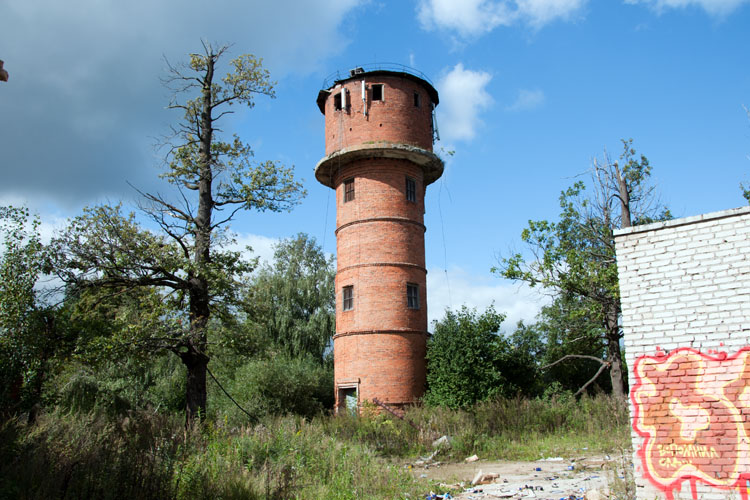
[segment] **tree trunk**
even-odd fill
[[[186,427],[188,427],[194,422],[204,417],[207,405],[207,391],[206,382],[207,366],[209,359],[206,355],[191,348],[187,353],[180,354],[180,356],[187,369],[186,394]]]
[[[621,228],[627,228],[632,226],[630,207],[630,196],[629,187],[626,181],[622,176],[617,163],[615,163],[616,177],[619,193],[619,197],[621,208]]]
[[[49,361],[54,352],[54,346],[58,345],[59,338],[54,314],[51,310],[47,310],[41,313],[41,320],[44,324],[46,340],[40,353],[39,358],[39,365],[36,376],[33,380],[32,390],[32,398],[33,402],[28,414],[27,423],[30,425],[36,421],[41,405],[44,381],[45,381],[49,365]]]
[[[621,336],[618,321],[618,312],[617,304],[613,303],[608,308],[605,320],[606,324],[607,350],[607,360],[610,364],[610,375],[613,395],[621,399],[625,398],[623,373],[622,372],[622,357],[620,345]]]
[[[206,267],[210,262],[211,231],[212,233],[211,219],[214,206],[212,195],[212,183],[213,179],[211,146],[212,142],[212,81],[214,74],[215,55],[211,53],[206,56],[206,71],[203,81],[199,134],[199,168],[198,193],[199,201],[195,221],[194,261],[196,265],[196,272],[190,276],[189,306],[190,326],[189,351],[181,356],[187,368],[186,407],[186,426],[205,415],[207,404],[206,375],[209,358],[207,354],[207,336],[206,329],[211,312],[209,284],[206,275]]]

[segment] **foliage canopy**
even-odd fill
[[[558,222],[531,221],[521,236],[531,254],[531,258],[525,258],[520,252],[502,259],[492,271],[503,277],[553,290],[556,294],[577,296],[576,314],[583,314],[601,322],[606,347],[605,358],[601,362],[609,368],[613,392],[624,397],[624,384],[621,365],[622,359],[619,343],[622,335],[619,319],[621,311],[613,231],[618,228],[672,218],[670,212],[660,205],[649,182],[652,167],[644,155],[637,156],[631,140],[623,140],[623,152],[618,161],[612,161],[606,153],[603,161],[595,160],[591,173],[592,183],[589,191],[581,180],[563,192],[560,197],[561,211]]]

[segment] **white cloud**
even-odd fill
[[[549,302],[548,298],[522,284],[513,284],[495,277],[483,275],[472,275],[459,268],[453,268],[447,272],[442,269],[429,269],[427,277],[428,309],[428,319],[431,330],[434,321],[443,317],[446,308],[457,309],[464,305],[482,311],[493,303],[497,312],[507,314],[501,330],[508,333],[514,329],[518,321],[532,322],[542,306]]]
[[[708,14],[719,17],[727,15],[742,5],[750,2],[750,0],[624,0],[628,4],[646,4],[654,10],[659,13],[671,8],[679,8],[698,7],[704,9]]]
[[[11,82],[3,84],[0,114],[8,124],[0,138],[3,165],[24,165],[3,171],[0,195],[18,194],[51,200],[68,207],[88,203],[104,195],[117,199],[134,193],[125,180],[148,192],[158,185],[152,167],[162,159],[151,149],[156,137],[168,132],[166,125],[178,116],[164,109],[169,96],[158,80],[165,75],[164,55],[175,64],[185,60],[186,53],[200,51],[200,39],[217,44],[234,43],[228,57],[250,52],[263,57],[264,64],[276,81],[287,75],[305,75],[320,70],[325,60],[341,52],[351,40],[342,29],[344,19],[365,0],[279,0],[272,2],[223,1],[209,9],[201,0],[77,0],[73,5],[55,0],[0,0],[0,47]]]
[[[587,0],[516,0],[518,14],[526,23],[536,28],[539,28],[557,19],[568,20],[575,14],[580,11],[585,4]]]
[[[545,95],[543,91],[538,89],[532,90],[520,89],[516,100],[511,105],[506,108],[509,111],[522,111],[534,109],[540,107],[545,102]]]
[[[455,32],[462,38],[476,37],[491,31],[497,27],[524,24],[537,29],[557,19],[568,19],[580,10],[588,0],[425,0],[420,0],[418,8],[418,17],[423,29],[441,29]]]
[[[272,263],[274,255],[274,246],[279,243],[279,239],[248,233],[244,233],[235,235],[235,243],[228,246],[229,249],[245,253],[247,258],[251,258],[260,257],[259,264],[268,263]],[[252,250],[252,252],[247,252],[248,245]]]
[[[438,108],[438,122],[441,139],[446,141],[459,140],[470,140],[475,136],[477,126],[482,123],[479,117],[481,112],[491,106],[493,99],[487,92],[486,88],[492,77],[489,73],[464,69],[463,64],[459,63],[440,80],[437,85],[441,98],[441,102]]]

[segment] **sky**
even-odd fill
[[[324,154],[324,119],[314,101],[328,75],[371,63],[399,63],[427,74],[441,96],[436,115],[441,139],[434,147],[448,159],[443,177],[427,189],[425,221],[429,319],[464,304],[482,310],[493,302],[510,327],[520,319],[531,321],[548,296],[491,274],[499,257],[524,248],[519,236],[530,220],[557,219],[559,193],[585,175],[595,157],[620,155],[621,139],[633,138],[635,148],[649,158],[660,199],[678,218],[743,206],[739,182],[750,182],[750,118],[743,107],[750,105],[750,0],[277,0],[273,2],[170,0],[33,0],[0,1],[0,54],[10,79],[0,83],[0,204],[26,204],[41,217],[46,238],[89,205],[121,202],[134,210],[139,191],[166,192],[170,189],[157,175],[164,171],[163,152],[153,147],[181,115],[166,108],[170,94],[161,84],[168,62],[177,64],[201,49],[201,40],[231,45],[230,56],[250,53],[262,58],[276,85],[276,99],[258,98],[253,109],[237,110],[221,126],[251,144],[259,161],[274,160],[293,167],[309,194],[291,213],[241,212],[232,227],[240,244],[251,244],[256,255],[269,259],[274,242],[304,232],[314,236],[327,252],[335,253],[333,192],[315,181],[313,169]]]

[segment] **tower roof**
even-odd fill
[[[325,102],[330,93],[332,88],[338,84],[353,80],[357,80],[373,76],[394,76],[411,80],[416,82],[425,88],[432,102],[436,106],[439,102],[439,98],[438,93],[430,80],[421,72],[413,68],[407,66],[394,63],[375,63],[354,68],[346,72],[338,71],[328,76],[324,81],[316,102],[321,112],[325,114]]]

